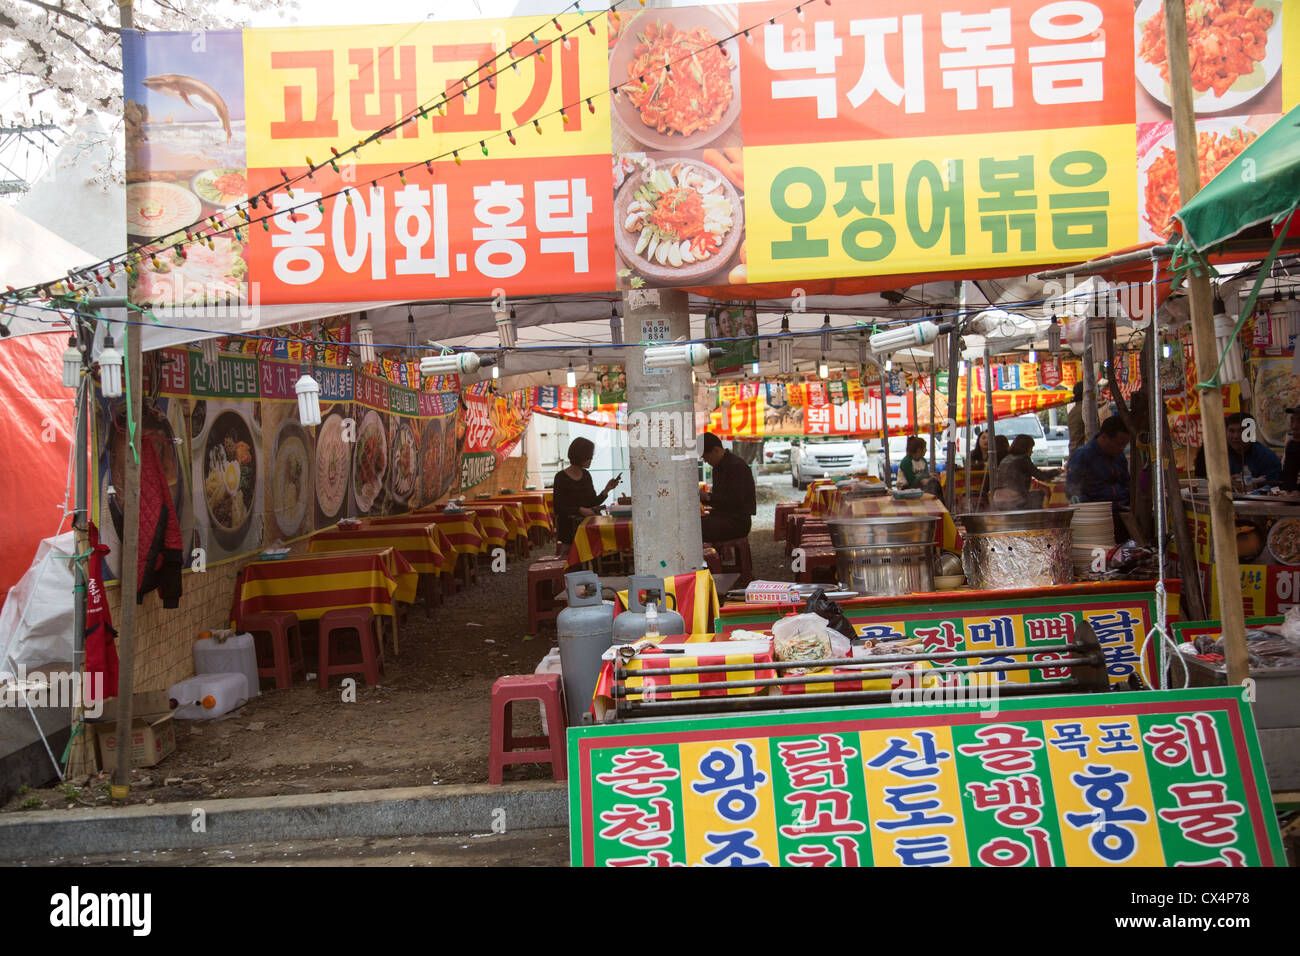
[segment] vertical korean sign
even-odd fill
[[[995,715],[980,714],[981,704],[864,707],[685,719],[569,729],[571,846],[574,865],[837,866],[1249,866],[1286,864],[1250,710],[1232,689],[1189,690],[1002,700]]]

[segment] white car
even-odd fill
[[[994,422],[995,434],[1006,437],[1010,441],[1020,434],[1030,435],[1036,440],[1030,459],[1037,465],[1047,467],[1063,467],[1069,459],[1068,435],[1064,441],[1046,436],[1042,424],[1035,415],[1030,414],[1003,419],[999,419]],[[988,426],[981,424],[974,426],[972,440],[977,440],[979,434]]]
[[[778,470],[781,470],[790,463],[792,444],[789,440],[781,439],[768,439],[764,443],[759,464],[766,466],[779,466]]]
[[[873,463],[862,440],[834,438],[807,438],[794,441],[790,453],[792,486],[801,489],[806,488],[812,480],[826,478],[839,478],[857,474],[867,474],[871,472]]]

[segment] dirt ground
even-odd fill
[[[358,680],[355,702],[345,702],[337,681],[325,692],[312,681],[284,691],[269,690],[220,720],[202,722],[177,721],[177,750],[156,767],[134,770],[128,803],[158,803],[203,798],[249,797],[440,784],[487,783],[490,685],[501,675],[531,673],[557,640],[553,623],[534,635],[527,634],[526,572],[529,559],[515,559],[498,575],[481,567],[476,585],[451,597],[430,613],[422,604],[409,609],[400,627],[401,657],[388,656],[380,686],[368,687]],[[785,474],[759,477],[759,506],[750,537],[755,578],[789,579],[781,547],[771,535],[775,502],[800,497]],[[19,793],[4,807],[4,811],[102,805],[108,802],[107,777],[102,776]],[[506,768],[505,781],[550,779],[550,765],[524,764]],[[541,733],[537,711],[531,707],[515,707],[516,734]],[[550,544],[532,558],[551,554]]]

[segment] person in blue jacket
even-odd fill
[[[1280,483],[1282,476],[1282,464],[1274,452],[1262,443],[1243,441],[1243,433],[1246,415],[1239,412],[1225,417],[1225,425],[1230,475],[1242,474],[1247,468],[1252,479],[1264,478],[1270,484]],[[1199,478],[1207,478],[1204,445],[1198,452],[1194,463],[1195,475]]]

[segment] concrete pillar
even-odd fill
[[[637,573],[667,576],[703,568],[698,486],[698,455],[691,369],[684,366],[646,372],[643,362],[644,348],[625,348],[627,380],[628,444],[634,537],[634,562]],[[678,289],[632,291],[624,296],[624,337],[628,343],[656,340],[666,343],[691,336],[687,293]]]

